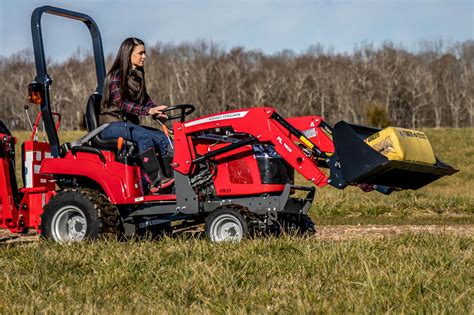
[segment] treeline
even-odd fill
[[[258,106],[273,106],[284,116],[321,115],[331,124],[343,119],[358,124],[381,126],[393,125],[411,128],[430,127],[473,127],[474,103],[474,40],[445,46],[441,41],[424,42],[418,52],[414,53],[390,43],[377,47],[366,45],[354,49],[351,54],[338,54],[319,46],[310,47],[305,53],[296,54],[289,50],[271,55],[238,47],[228,50],[212,42],[199,42],[176,45],[162,44],[147,47],[146,77],[149,93],[157,104],[168,104],[190,103],[196,105],[197,113],[192,117],[228,110]],[[92,55],[78,52],[64,62],[58,63],[50,61],[48,69],[53,79],[52,96],[53,110],[62,113],[62,129],[83,129],[83,116],[87,97],[95,90],[96,82]],[[35,76],[32,52],[24,51],[7,58],[0,58],[0,119],[13,129],[28,129],[27,119],[21,112],[26,102],[27,85]],[[112,56],[108,56],[106,64],[111,65]]]

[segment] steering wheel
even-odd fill
[[[180,104],[176,105],[173,105],[168,107],[161,112],[165,113],[179,110],[181,112],[180,113],[172,115],[167,115],[167,120],[174,120],[179,118],[181,123],[185,121],[185,117],[191,114],[191,113],[195,111],[195,106],[194,106],[190,104]]]

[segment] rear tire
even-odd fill
[[[60,192],[52,198],[44,208],[44,213],[42,214],[41,235],[46,238],[54,241],[60,243],[81,242],[87,239],[94,240],[101,234],[108,232],[117,233],[119,224],[119,217],[116,209],[105,196],[96,191],[88,189],[69,189]]]
[[[248,236],[248,225],[244,216],[236,210],[229,208],[222,208],[214,211],[206,218],[205,230],[206,236],[211,242],[239,242]]]

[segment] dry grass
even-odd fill
[[[0,313],[48,312],[61,313],[157,312],[184,313],[275,313],[344,312],[359,313],[366,312],[450,313],[467,314],[473,310],[472,288],[474,284],[473,235],[459,236],[421,234],[407,234],[394,237],[377,239],[363,238],[347,241],[320,240],[313,238],[300,239],[292,237],[261,239],[245,241],[240,244],[212,244],[204,240],[183,238],[121,243],[108,240],[64,246],[46,242],[40,242],[0,248],[0,267],[5,274],[0,286]]]
[[[36,242],[0,246],[0,267],[4,275],[0,288],[0,313],[108,313],[112,312],[143,313],[379,313],[387,312],[405,313],[440,313],[471,314],[474,308],[473,291],[474,284],[473,237],[472,229],[465,229],[466,233],[414,233],[410,226],[406,231],[373,237],[380,232],[366,233],[353,238],[299,238],[286,236],[279,239],[265,238],[245,241],[239,244],[212,244],[202,239],[166,238],[158,241],[120,242],[109,240],[63,246],[47,242]],[[446,162],[460,169],[460,173],[441,180],[416,192],[400,192],[387,197],[376,193],[365,194],[357,189],[338,190],[328,187],[320,190],[311,212],[318,223],[385,223],[389,224],[412,223],[436,224],[457,223],[472,223],[474,215],[474,129],[454,130],[426,130],[436,152]],[[66,140],[77,139],[80,133],[67,133]],[[356,228],[340,227],[341,234]],[[17,133],[20,142],[26,134]],[[430,227],[423,227],[418,231],[429,231]]]

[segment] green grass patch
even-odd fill
[[[386,312],[407,313],[447,313],[468,314],[473,310],[472,288],[474,284],[473,235],[457,236],[421,234],[410,234],[391,238],[339,241],[289,237],[248,240],[238,244],[212,244],[204,240],[179,238],[156,241],[129,242],[101,241],[63,246],[46,242],[38,242],[22,245],[0,247],[0,267],[4,276],[0,286],[0,313],[50,312],[63,313],[155,312],[186,313],[310,313],[382,313]]]

